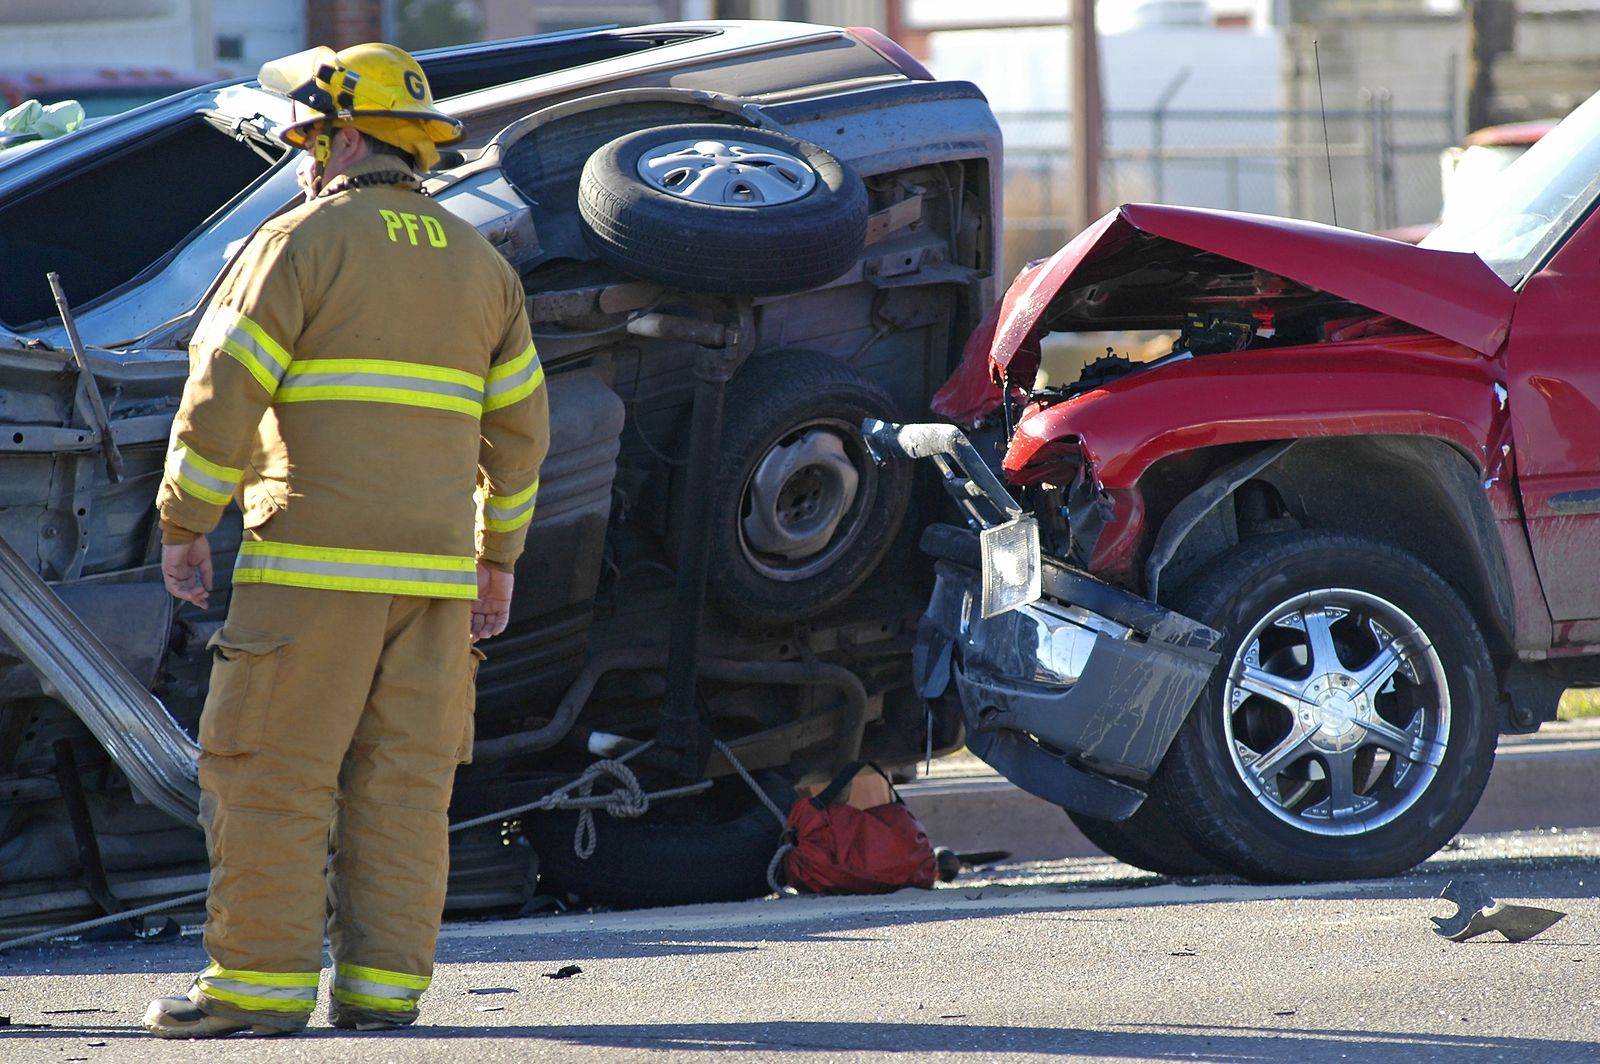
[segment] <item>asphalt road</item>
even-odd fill
[[[1095,857],[1015,864],[964,877],[944,888],[872,898],[774,898],[733,905],[449,924],[421,1026],[390,1035],[334,1032],[318,1013],[313,1028],[295,1038],[164,1044],[137,1033],[136,1020],[149,996],[181,990],[205,960],[194,934],[165,944],[97,944],[15,951],[0,958],[0,1062],[328,1061],[409,1064],[542,1061],[915,1061],[1304,1062],[1344,1061],[1572,1062],[1600,1060],[1600,941],[1599,937],[1600,830],[1465,837],[1411,874],[1385,880],[1267,888],[1224,879],[1173,883]],[[1531,941],[1513,945],[1494,936],[1457,944],[1436,936],[1428,916],[1454,912],[1437,894],[1447,881],[1475,877],[1498,897],[1561,909],[1571,915]],[[546,978],[569,964],[583,969],[567,979]]]

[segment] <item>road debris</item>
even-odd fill
[[[974,868],[1010,859],[1010,851],[996,850],[968,852],[958,852],[946,847],[936,847],[934,850],[939,880],[943,882],[952,882],[963,868]]]
[[[582,972],[582,968],[574,964],[570,964],[564,966],[555,972],[549,973],[544,973],[544,977],[552,979],[564,979],[572,977]]]
[[[514,993],[518,993],[517,989],[510,987],[477,987],[467,989],[466,993],[473,995],[484,995]]]
[[[1460,942],[1497,930],[1508,942],[1522,942],[1544,931],[1565,916],[1564,912],[1532,906],[1498,902],[1475,879],[1449,881],[1439,895],[1456,904],[1459,911],[1447,917],[1431,916],[1436,932],[1443,937]]]
[[[476,1011],[485,1013],[489,1012],[504,1011],[506,1006],[499,1005],[486,1005],[476,1007]]]

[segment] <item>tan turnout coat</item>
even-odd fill
[[[238,500],[246,529],[234,581],[468,600],[476,597],[475,560],[508,569],[521,552],[538,491],[538,470],[548,448],[548,397],[516,272],[474,229],[421,194],[390,158],[363,159],[347,176],[377,175],[379,183],[330,191],[262,225],[225,278],[190,347],[191,373],[177,417],[158,503],[165,543],[181,543],[212,530],[229,500]],[[388,290],[435,293],[425,302],[371,298]]]

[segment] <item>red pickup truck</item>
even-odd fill
[[[933,526],[923,544],[938,559],[936,585],[921,628],[915,679],[927,700],[959,704],[970,748],[1026,789],[1063,805],[1097,844],[1131,863],[1170,874],[1222,870],[1265,881],[1388,875],[1427,858],[1463,826],[1488,779],[1499,733],[1532,730],[1553,717],[1564,688],[1600,682],[1600,331],[1593,316],[1600,280],[1600,95],[1534,145],[1472,216],[1448,221],[1419,246],[1317,224],[1208,210],[1129,204],[1105,216],[1051,258],[1025,269],[977,335],[933,407],[956,425],[869,425],[874,447],[936,461],[969,526]],[[1051,334],[1164,330],[1174,337],[1170,354],[1143,363],[1108,355],[1067,384],[1037,382],[1041,346]]]

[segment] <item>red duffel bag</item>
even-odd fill
[[[818,795],[797,800],[787,816],[786,837],[795,847],[784,857],[785,880],[798,891],[823,894],[886,893],[909,886],[930,888],[938,877],[936,859],[925,830],[889,786],[887,777],[876,765],[857,761],[845,767]],[[887,791],[890,801],[862,808],[841,799],[865,767],[883,778],[879,793]]]

